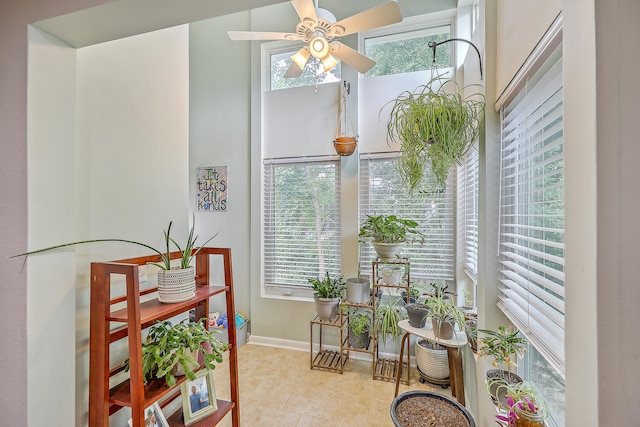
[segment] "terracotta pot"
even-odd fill
[[[515,423],[515,427],[544,427],[545,425],[544,420],[545,416],[541,413],[533,414],[521,410],[516,406],[514,409],[517,416]]]
[[[351,137],[341,136],[336,138],[333,142],[336,152],[341,156],[350,156],[354,152],[357,145],[357,138]]]

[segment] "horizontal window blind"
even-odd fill
[[[326,271],[331,275],[340,274],[340,162],[337,158],[316,160],[308,159],[288,159],[264,160],[263,256],[264,280],[266,285],[301,287],[311,287],[307,279],[324,275]]]
[[[560,373],[564,374],[564,192],[563,155],[563,105],[561,52],[559,48],[528,82],[522,91],[502,111],[500,231],[501,286],[498,305],[539,351]]]
[[[463,164],[458,167],[458,211],[462,216],[462,223],[464,239],[464,251],[463,258],[465,271],[474,282],[477,282],[478,255],[478,202],[479,180],[479,154],[476,143],[465,156]]]
[[[449,175],[446,190],[428,192],[416,191],[410,195],[404,186],[396,168],[397,159],[396,154],[385,153],[377,155],[365,154],[360,157],[360,202],[361,224],[368,215],[395,215],[403,219],[418,221],[420,231],[426,235],[424,245],[416,241],[405,246],[401,255],[409,258],[411,262],[411,278],[454,280],[454,242],[453,238],[454,204],[454,174]],[[371,263],[376,257],[373,247],[370,243],[363,243],[361,247],[361,274],[370,274]]]

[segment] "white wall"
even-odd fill
[[[30,249],[90,238],[124,238],[144,242],[161,248],[162,228],[175,221],[175,237],[185,236],[188,225],[188,28],[183,26],[89,47],[75,51],[33,30],[30,44],[29,211]],[[28,378],[30,425],[49,424],[54,413],[57,425],[86,425],[88,373],[89,262],[149,253],[146,249],[128,245],[106,243],[30,257],[28,274],[28,349],[30,370]],[[123,412],[115,422],[125,423]],[[48,363],[41,363],[44,354]]]
[[[77,177],[75,173],[76,51],[31,27],[29,31],[29,79],[30,87],[28,103],[28,156],[29,248],[43,247],[75,239],[76,201],[75,182]],[[27,272],[27,359],[28,365],[27,388],[32,391],[27,403],[29,425],[47,424],[51,414],[55,414],[61,425],[74,425],[75,383],[75,276],[76,260],[70,250],[29,258]],[[38,394],[34,390],[47,390]],[[48,363],[41,363],[44,357]]]
[[[502,93],[513,77],[540,40],[540,35],[544,33],[560,12],[562,4],[561,0],[540,0],[535,2],[523,1],[497,1],[497,17],[496,26],[497,34],[496,43],[499,54],[496,66],[496,99]]]

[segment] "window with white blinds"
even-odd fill
[[[463,259],[465,271],[475,284],[477,280],[478,258],[478,202],[479,180],[479,154],[476,143],[468,152],[465,157],[463,164],[458,167],[458,214],[463,216],[461,223],[464,240],[464,248]]]
[[[564,301],[565,297],[564,246],[563,104],[561,48],[558,48],[529,80],[518,95],[502,109],[500,227],[501,292],[499,296],[499,306],[540,352],[560,373],[564,373]]]
[[[326,271],[331,275],[340,274],[340,162],[337,155],[332,158],[314,159],[264,159],[263,251],[264,281],[266,286],[311,288],[307,279],[324,275]]]
[[[454,174],[449,175],[446,190],[431,191],[416,191],[410,195],[404,186],[396,168],[397,153],[386,153],[384,154],[363,154],[360,158],[360,223],[369,215],[395,215],[403,219],[418,221],[420,231],[426,235],[424,245],[417,241],[406,245],[400,254],[409,258],[411,262],[411,278],[438,280],[454,280],[454,239],[453,235],[454,207]],[[361,244],[361,268],[363,274],[369,274],[371,263],[375,258],[375,251],[370,243]]]

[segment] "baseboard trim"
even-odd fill
[[[310,346],[308,342],[304,342],[277,338],[253,335],[253,333],[248,339],[247,343],[253,345],[258,345],[275,348],[279,348],[298,351],[309,352],[310,350]],[[351,359],[371,362],[372,356],[365,353],[355,351],[350,353],[349,358]],[[395,354],[380,353],[378,357],[388,359],[398,359],[399,355]],[[324,348],[336,352],[340,349],[336,346],[325,345]],[[410,356],[410,365],[414,368],[416,365],[415,356]],[[314,351],[318,350],[318,345],[314,344]]]

